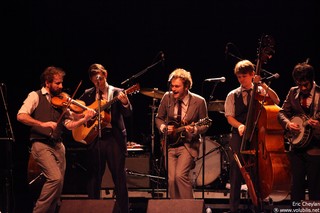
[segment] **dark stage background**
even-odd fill
[[[224,100],[228,92],[239,85],[233,73],[233,68],[238,59],[224,52],[228,43],[228,51],[238,57],[256,62],[258,43],[262,34],[269,34],[276,40],[275,53],[272,59],[262,66],[267,71],[280,74],[280,78],[271,82],[283,102],[289,89],[294,83],[291,78],[291,72],[294,65],[307,59],[316,68],[316,81],[320,82],[319,71],[320,67],[319,30],[320,11],[316,0],[262,0],[258,1],[240,0],[208,1],[185,0],[111,1],[96,0],[68,1],[34,0],[36,1],[5,1],[2,5],[4,17],[2,28],[2,74],[0,82],[5,86],[5,101],[7,105],[15,140],[12,144],[13,165],[11,169],[13,175],[10,177],[9,188],[3,187],[1,197],[2,206],[5,206],[3,196],[8,189],[13,192],[9,200],[17,213],[31,207],[26,181],[28,156],[28,128],[16,121],[16,113],[29,92],[40,88],[39,77],[44,68],[50,65],[61,66],[67,73],[64,84],[67,93],[72,94],[81,80],[80,88],[75,97],[79,96],[85,88],[91,87],[86,70],[93,63],[101,63],[109,70],[108,79],[110,84],[124,88],[129,85],[120,85],[123,81],[144,72],[130,83],[139,83],[142,88],[157,88],[162,91],[167,91],[167,79],[170,72],[179,67],[187,69],[192,73],[194,84],[192,91],[202,95],[208,100],[213,93],[212,100]],[[152,110],[153,99],[143,94],[135,94],[130,97],[134,108],[134,115],[126,121],[130,140],[150,147],[151,142]],[[210,111],[209,116],[214,122],[206,135],[217,136],[228,133],[230,128],[221,112]],[[0,137],[8,138],[6,112],[1,101]],[[223,76],[227,79],[224,83],[219,83],[212,93],[214,83],[203,81],[207,78],[214,78]],[[160,51],[164,53],[165,61],[149,68],[148,67],[160,60]],[[66,146],[77,146],[69,136],[70,142],[66,141]],[[7,182],[6,178],[1,178],[1,182]],[[154,142],[159,144],[159,137]],[[158,99],[154,105],[160,104]],[[5,151],[1,149],[1,156]]]

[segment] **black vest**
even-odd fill
[[[243,101],[243,99],[241,89],[238,89],[234,95],[235,113],[235,119],[244,124],[245,124],[248,111],[248,106],[245,105]],[[238,129],[233,127],[232,130],[233,133],[238,133]]]
[[[34,119],[45,122],[48,121],[58,121],[59,118],[62,112],[62,110],[57,108],[54,108],[48,101],[46,97],[46,95],[41,94],[41,90],[37,90],[39,91],[36,91],[39,97],[39,104],[31,115]],[[45,128],[36,126],[36,127],[32,126],[30,133],[30,139],[50,139],[48,138],[60,139],[62,134],[63,125],[61,121],[54,132],[49,128]]]

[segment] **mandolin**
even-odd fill
[[[170,146],[174,146],[182,142],[182,140],[185,136],[184,135],[184,131],[186,130],[186,126],[188,125],[180,126],[178,122],[174,121],[170,121],[169,123],[168,121],[168,125],[172,125],[175,127],[174,130],[173,134],[168,136],[168,145]],[[206,117],[206,118],[201,119],[197,122],[192,124],[188,124],[191,126],[202,126],[206,125],[206,126],[210,127],[212,123],[212,121],[210,118]]]

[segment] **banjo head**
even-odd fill
[[[299,125],[300,127],[300,132],[298,132],[294,131],[290,132],[290,143],[296,148],[300,148],[305,146],[309,143],[311,134],[311,127],[307,125],[306,120],[307,122],[308,118],[306,115],[299,115],[291,118],[291,122],[293,122]]]

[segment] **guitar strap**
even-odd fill
[[[318,91],[319,92],[315,92],[315,97],[314,95],[315,100],[314,98],[314,104],[313,117],[315,117],[317,113],[318,109],[319,100],[320,96],[320,92]]]
[[[108,91],[107,98],[107,102],[110,102],[113,98],[114,91],[114,87],[110,85],[108,85]],[[111,108],[107,110],[108,115],[109,114],[111,120],[112,115],[111,114]],[[109,123],[108,123],[106,127],[108,128],[112,128],[111,122]]]
[[[108,101],[107,99],[108,103],[111,99],[112,101],[113,95],[114,87],[110,85],[108,87]]]

